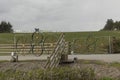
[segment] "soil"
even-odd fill
[[[66,64],[63,66],[69,66],[75,68],[87,68],[88,67],[94,69],[95,72],[97,77],[105,77],[103,76],[110,77],[115,79],[117,79],[115,78],[120,79],[120,68],[119,67],[115,67],[106,65],[102,65],[93,63],[85,64],[87,63],[82,63],[79,61],[80,62],[70,64]],[[28,71],[41,68],[44,68],[45,62],[46,61],[22,61],[20,62],[0,62],[0,71],[4,72],[5,71],[11,69],[13,69],[23,71]]]

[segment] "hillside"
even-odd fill
[[[68,41],[73,41],[74,39],[78,39],[82,37],[95,36],[95,37],[108,36],[115,36],[119,37],[120,33],[119,31],[100,31],[96,32],[64,32],[65,34],[65,39]],[[4,44],[2,43],[6,44],[10,44],[14,43],[14,40],[19,38],[24,37],[28,39],[28,42],[30,42],[32,33],[13,33],[15,34],[11,33],[0,33],[0,44]],[[46,36],[46,42],[56,42],[58,38],[60,33],[56,32],[46,32],[44,33],[43,34],[45,38]]]

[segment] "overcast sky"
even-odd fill
[[[31,31],[35,29],[33,28],[38,28],[42,30],[51,31],[97,31],[103,28],[108,18],[109,19],[113,19],[114,21],[119,20],[120,22],[120,0],[0,0],[0,21],[9,21],[13,26],[14,30]]]

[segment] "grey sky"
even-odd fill
[[[95,31],[99,30],[105,26],[106,20],[111,18],[114,20],[119,20],[120,22],[120,0],[0,0],[0,21],[8,21],[12,24],[14,29],[16,30],[29,31],[34,30],[35,27],[42,29],[40,30],[57,31]]]

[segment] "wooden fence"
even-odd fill
[[[0,54],[10,54],[12,52],[16,52],[17,50],[21,50],[22,51],[24,48],[24,53],[30,53],[32,46],[31,48],[31,44],[18,44],[16,49],[16,44],[0,44]],[[43,53],[45,54],[48,54],[52,53],[52,52],[54,49],[56,45],[56,43],[44,43],[44,47],[43,45],[44,49]],[[66,43],[67,43],[67,42],[66,41]],[[66,45],[66,47],[67,47],[67,46]],[[23,52],[21,52],[21,53],[22,53]]]
[[[12,52],[22,53],[31,54],[31,47],[32,49],[31,44],[19,44],[18,43],[17,48],[16,50],[16,45],[14,44],[0,44],[0,54],[4,54],[2,55],[6,54],[4,55],[8,54],[12,54],[10,53]],[[56,43],[44,43],[44,47],[43,45],[44,49],[43,50],[43,54],[51,54],[53,51],[56,45]],[[41,50],[40,47],[39,50]],[[67,43],[67,42],[66,41],[66,43]],[[20,51],[21,52],[19,52],[19,51]],[[25,52],[22,52],[23,51]]]

